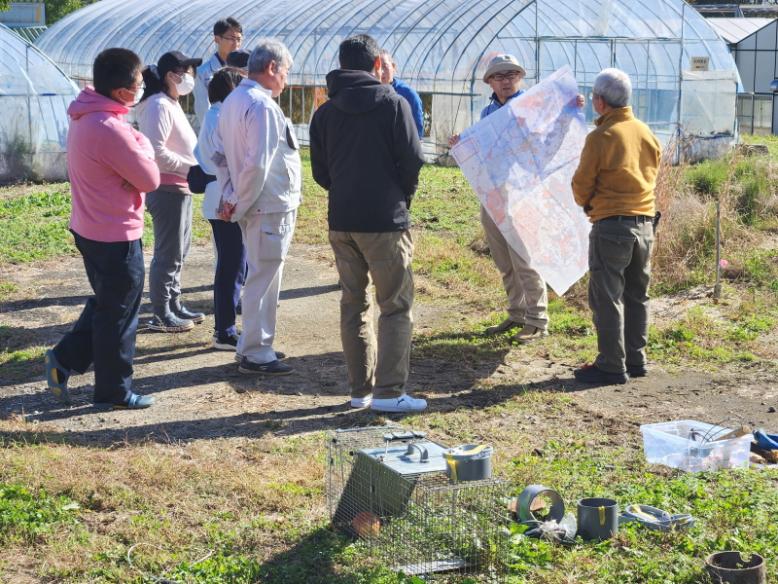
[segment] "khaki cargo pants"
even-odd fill
[[[508,315],[514,322],[531,325],[545,331],[548,327],[548,315],[547,310],[548,300],[546,284],[542,277],[520,256],[511,248],[501,231],[488,214],[486,210],[482,205],[481,210],[481,220],[491,255],[501,274],[504,286],[508,299]]]
[[[347,366],[349,383],[352,397],[364,397],[372,392],[377,400],[398,397],[403,393],[409,376],[412,329],[412,308],[414,293],[412,267],[413,242],[409,231],[378,233],[366,233],[330,231],[329,238],[335,257],[342,290],[341,307],[341,338]],[[372,280],[380,313],[377,339],[374,331],[371,295],[369,285]]]
[[[649,303],[650,260],[654,237],[653,223],[649,217],[612,217],[594,223],[590,235],[589,263],[590,269],[589,302],[598,336],[598,356],[594,364],[601,370],[612,373],[623,373],[627,366],[645,366],[648,331]]]

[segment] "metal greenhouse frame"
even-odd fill
[[[110,46],[125,46],[137,51],[146,62],[153,62],[168,49],[205,57],[212,51],[212,25],[217,19],[232,15],[244,25],[244,46],[250,49],[260,37],[277,37],[287,44],[295,60],[287,92],[280,97],[281,105],[296,124],[301,138],[307,139],[307,123],[315,107],[326,99],[325,74],[337,66],[338,43],[349,34],[369,33],[395,55],[400,77],[420,92],[425,109],[427,150],[431,152],[444,152],[448,136],[475,122],[491,91],[480,79],[488,60],[497,53],[512,52],[525,64],[529,85],[566,64],[573,69],[586,96],[599,70],[615,65],[631,74],[635,90],[634,103],[637,114],[665,140],[686,127],[688,114],[695,116],[694,132],[704,134],[735,133],[734,91],[738,81],[736,66],[724,42],[697,12],[681,0],[587,0],[558,3],[550,0],[397,0],[280,0],[273,3],[237,0],[216,3],[209,0],[103,0],[72,14],[52,27],[39,39],[39,46],[77,80],[88,82],[92,61],[99,51]],[[725,85],[732,90],[733,108],[704,103],[697,99],[687,109],[684,91],[696,91],[708,73],[719,83],[708,94],[713,101]],[[692,68],[692,58],[708,67],[688,84],[683,72]],[[594,114],[587,105],[586,117],[591,120]]]
[[[67,107],[77,94],[77,88],[60,69],[39,50],[10,29],[0,23],[0,113],[0,183],[22,180],[63,180],[67,177],[66,161]]]

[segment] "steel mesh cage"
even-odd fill
[[[496,479],[455,483],[450,481],[439,461],[432,461],[429,472],[399,472],[384,461],[374,451],[386,448],[385,434],[402,430],[394,425],[333,432],[330,442],[327,478],[327,492],[330,515],[335,528],[365,541],[371,556],[383,565],[409,575],[436,575],[440,578],[453,571],[480,576],[479,581],[499,582],[503,574],[501,559],[505,557],[507,539],[505,527],[508,520],[505,502],[508,495],[508,484]],[[442,451],[445,447],[417,436],[399,441],[401,449],[414,442],[431,451],[433,460],[436,445]]]

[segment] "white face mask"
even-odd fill
[[[144,94],[145,88],[142,84],[137,90],[135,94],[133,104],[131,105],[137,105],[141,100]]]
[[[195,81],[193,76],[188,73],[182,74],[182,80],[176,84],[176,90],[180,96],[184,96],[190,94],[193,90],[195,85]]]

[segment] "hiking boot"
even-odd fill
[[[625,373],[611,373],[602,370],[595,365],[591,364],[582,367],[574,371],[574,376],[576,380],[582,383],[597,385],[614,385],[627,383],[629,376]]]
[[[175,301],[171,301],[170,306],[171,311],[174,315],[183,320],[189,320],[196,324],[204,322],[205,318],[205,314],[201,312],[193,312],[189,310],[184,306]]]
[[[647,373],[647,369],[645,365],[626,365],[627,372],[630,378],[646,377]]]
[[[170,333],[178,333],[192,330],[195,326],[193,321],[181,318],[172,313],[168,313],[163,316],[156,315],[149,321],[148,326],[149,330]]]
[[[61,365],[56,358],[54,351],[50,349],[45,353],[45,371],[48,390],[64,404],[70,404],[71,402],[69,391],[67,385],[70,374],[70,370]]]
[[[231,332],[233,333],[221,334],[217,334],[213,336],[213,348],[218,350],[229,351],[235,351],[238,343],[239,337],[237,333]]]
[[[283,376],[291,374],[293,372],[293,368],[286,364],[282,363],[277,359],[270,362],[261,364],[250,361],[248,358],[244,357],[241,362],[238,369],[240,373],[247,374],[256,374],[272,376]]]
[[[548,335],[547,331],[529,324],[525,324],[521,330],[517,334],[512,337],[512,340],[523,343],[535,340],[544,337]]]
[[[370,408],[373,401],[371,393],[367,395],[362,397],[351,397],[350,402],[350,406],[353,408]]]
[[[419,398],[415,398],[407,394],[403,394],[395,398],[372,399],[371,409],[374,411],[394,413],[411,413],[423,411],[427,408],[427,404],[426,400]]]
[[[513,320],[509,317],[502,322],[497,325],[491,326],[486,328],[484,332],[485,335],[496,335],[504,333],[516,328],[524,326],[524,324]]]

